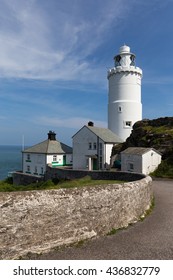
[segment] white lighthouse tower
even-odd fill
[[[124,142],[131,133],[132,127],[135,122],[141,120],[142,118],[141,90],[141,86],[142,70],[138,67],[135,66],[135,55],[130,52],[130,47],[125,45],[120,47],[119,54],[114,57],[115,63],[115,67],[108,71],[109,90],[108,113],[108,128],[113,132],[118,135]]]

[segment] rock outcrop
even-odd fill
[[[112,155],[119,153],[129,147],[150,147],[154,148],[160,152],[162,153],[162,158],[163,160],[171,158],[173,158],[173,117],[167,117],[163,118],[160,118],[151,120],[145,119],[141,121],[136,122],[133,127],[132,133],[131,134],[124,143],[114,147],[112,151]]]

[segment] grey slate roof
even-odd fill
[[[118,137],[120,136],[118,136],[110,130],[106,128],[103,128],[91,126],[85,126],[90,130],[105,142],[108,143],[121,143],[124,141]]]
[[[106,128],[97,127],[93,126],[85,126],[87,125],[83,126],[74,136],[73,134],[73,137],[81,130],[85,127],[89,129],[91,131],[97,136],[101,139],[106,143],[121,143],[125,142],[114,133],[110,130]]]
[[[50,154],[72,154],[72,148],[56,140],[52,140],[48,139],[44,141],[31,147],[24,150],[23,152],[28,153],[33,153]]]
[[[153,150],[154,151],[159,154],[161,154],[160,152],[152,148],[140,147],[130,147],[121,152],[123,154],[129,154],[138,155],[142,155],[148,152],[149,151]]]

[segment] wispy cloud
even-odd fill
[[[70,81],[80,80],[81,82],[90,80],[91,82],[98,81],[103,74],[105,69],[99,65],[99,62],[95,63],[93,56],[95,51],[104,40],[111,24],[116,26],[118,20],[126,14],[128,8],[127,1],[125,6],[123,1],[118,0],[98,1],[72,1],[63,1],[65,4],[52,0],[48,1],[42,0],[41,2],[34,0],[29,0],[25,1],[19,0],[1,0],[0,19],[0,77],[52,80]]]
[[[150,78],[144,78],[143,82],[144,86],[145,84],[148,85],[173,85],[173,76],[167,76],[161,75],[163,76],[159,76],[155,77],[153,76]]]

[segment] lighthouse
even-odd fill
[[[124,142],[131,133],[133,124],[138,121],[142,119],[141,89],[141,85],[142,71],[140,68],[135,66],[135,54],[131,53],[129,46],[123,45],[125,46],[120,47],[119,52],[114,58],[115,63],[115,67],[108,70],[108,74],[107,76],[109,85],[108,102],[108,128],[113,132],[118,135]]]

